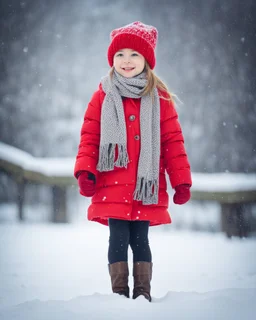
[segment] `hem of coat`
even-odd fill
[[[166,209],[166,213],[164,214],[164,218],[160,220],[159,219],[157,220],[151,219],[149,220],[145,218],[135,219],[125,219],[124,216],[120,216],[117,214],[112,214],[105,212],[104,217],[102,214],[101,216],[97,215],[96,214],[91,212],[92,206],[95,206],[92,204],[88,209],[88,220],[91,221],[97,222],[103,225],[108,226],[108,219],[110,218],[122,220],[133,221],[148,221],[150,222],[149,226],[156,226],[166,224],[171,224],[172,222],[172,220],[168,211]]]
[[[127,220],[125,219],[114,217],[103,218],[97,217],[92,218],[87,220],[94,222],[97,222],[103,225],[108,226],[108,219],[110,218],[122,220]],[[154,221],[150,221],[150,225],[149,225],[150,227],[157,226],[165,224],[170,224],[172,223],[171,219],[170,221],[162,222]],[[149,221],[147,220],[139,219],[141,220],[128,220],[131,221]]]

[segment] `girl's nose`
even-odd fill
[[[130,61],[130,57],[129,56],[125,56],[124,58],[124,62],[129,63]]]

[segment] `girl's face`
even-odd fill
[[[139,53],[138,52],[131,49],[122,49],[115,53],[113,63],[115,69],[118,73],[127,78],[131,78],[139,74],[144,70],[145,64],[145,58]]]

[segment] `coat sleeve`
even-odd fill
[[[161,109],[162,113],[161,126],[161,146],[164,159],[165,168],[169,176],[172,188],[174,188],[178,185],[183,184],[188,184],[192,185],[191,173],[190,166],[184,144],[184,139],[176,110],[173,102],[168,101],[161,99],[163,107]]]
[[[74,173],[75,177],[77,177],[78,172],[85,170],[90,172],[97,176],[97,171],[96,167],[98,162],[99,151],[100,137],[100,126],[101,108],[100,89],[94,93],[90,102],[89,103],[84,116],[84,119],[81,130],[80,141],[76,158]]]

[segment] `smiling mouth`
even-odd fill
[[[122,70],[127,71],[131,71],[135,69],[136,68],[132,68],[131,67],[127,68],[122,68]]]

